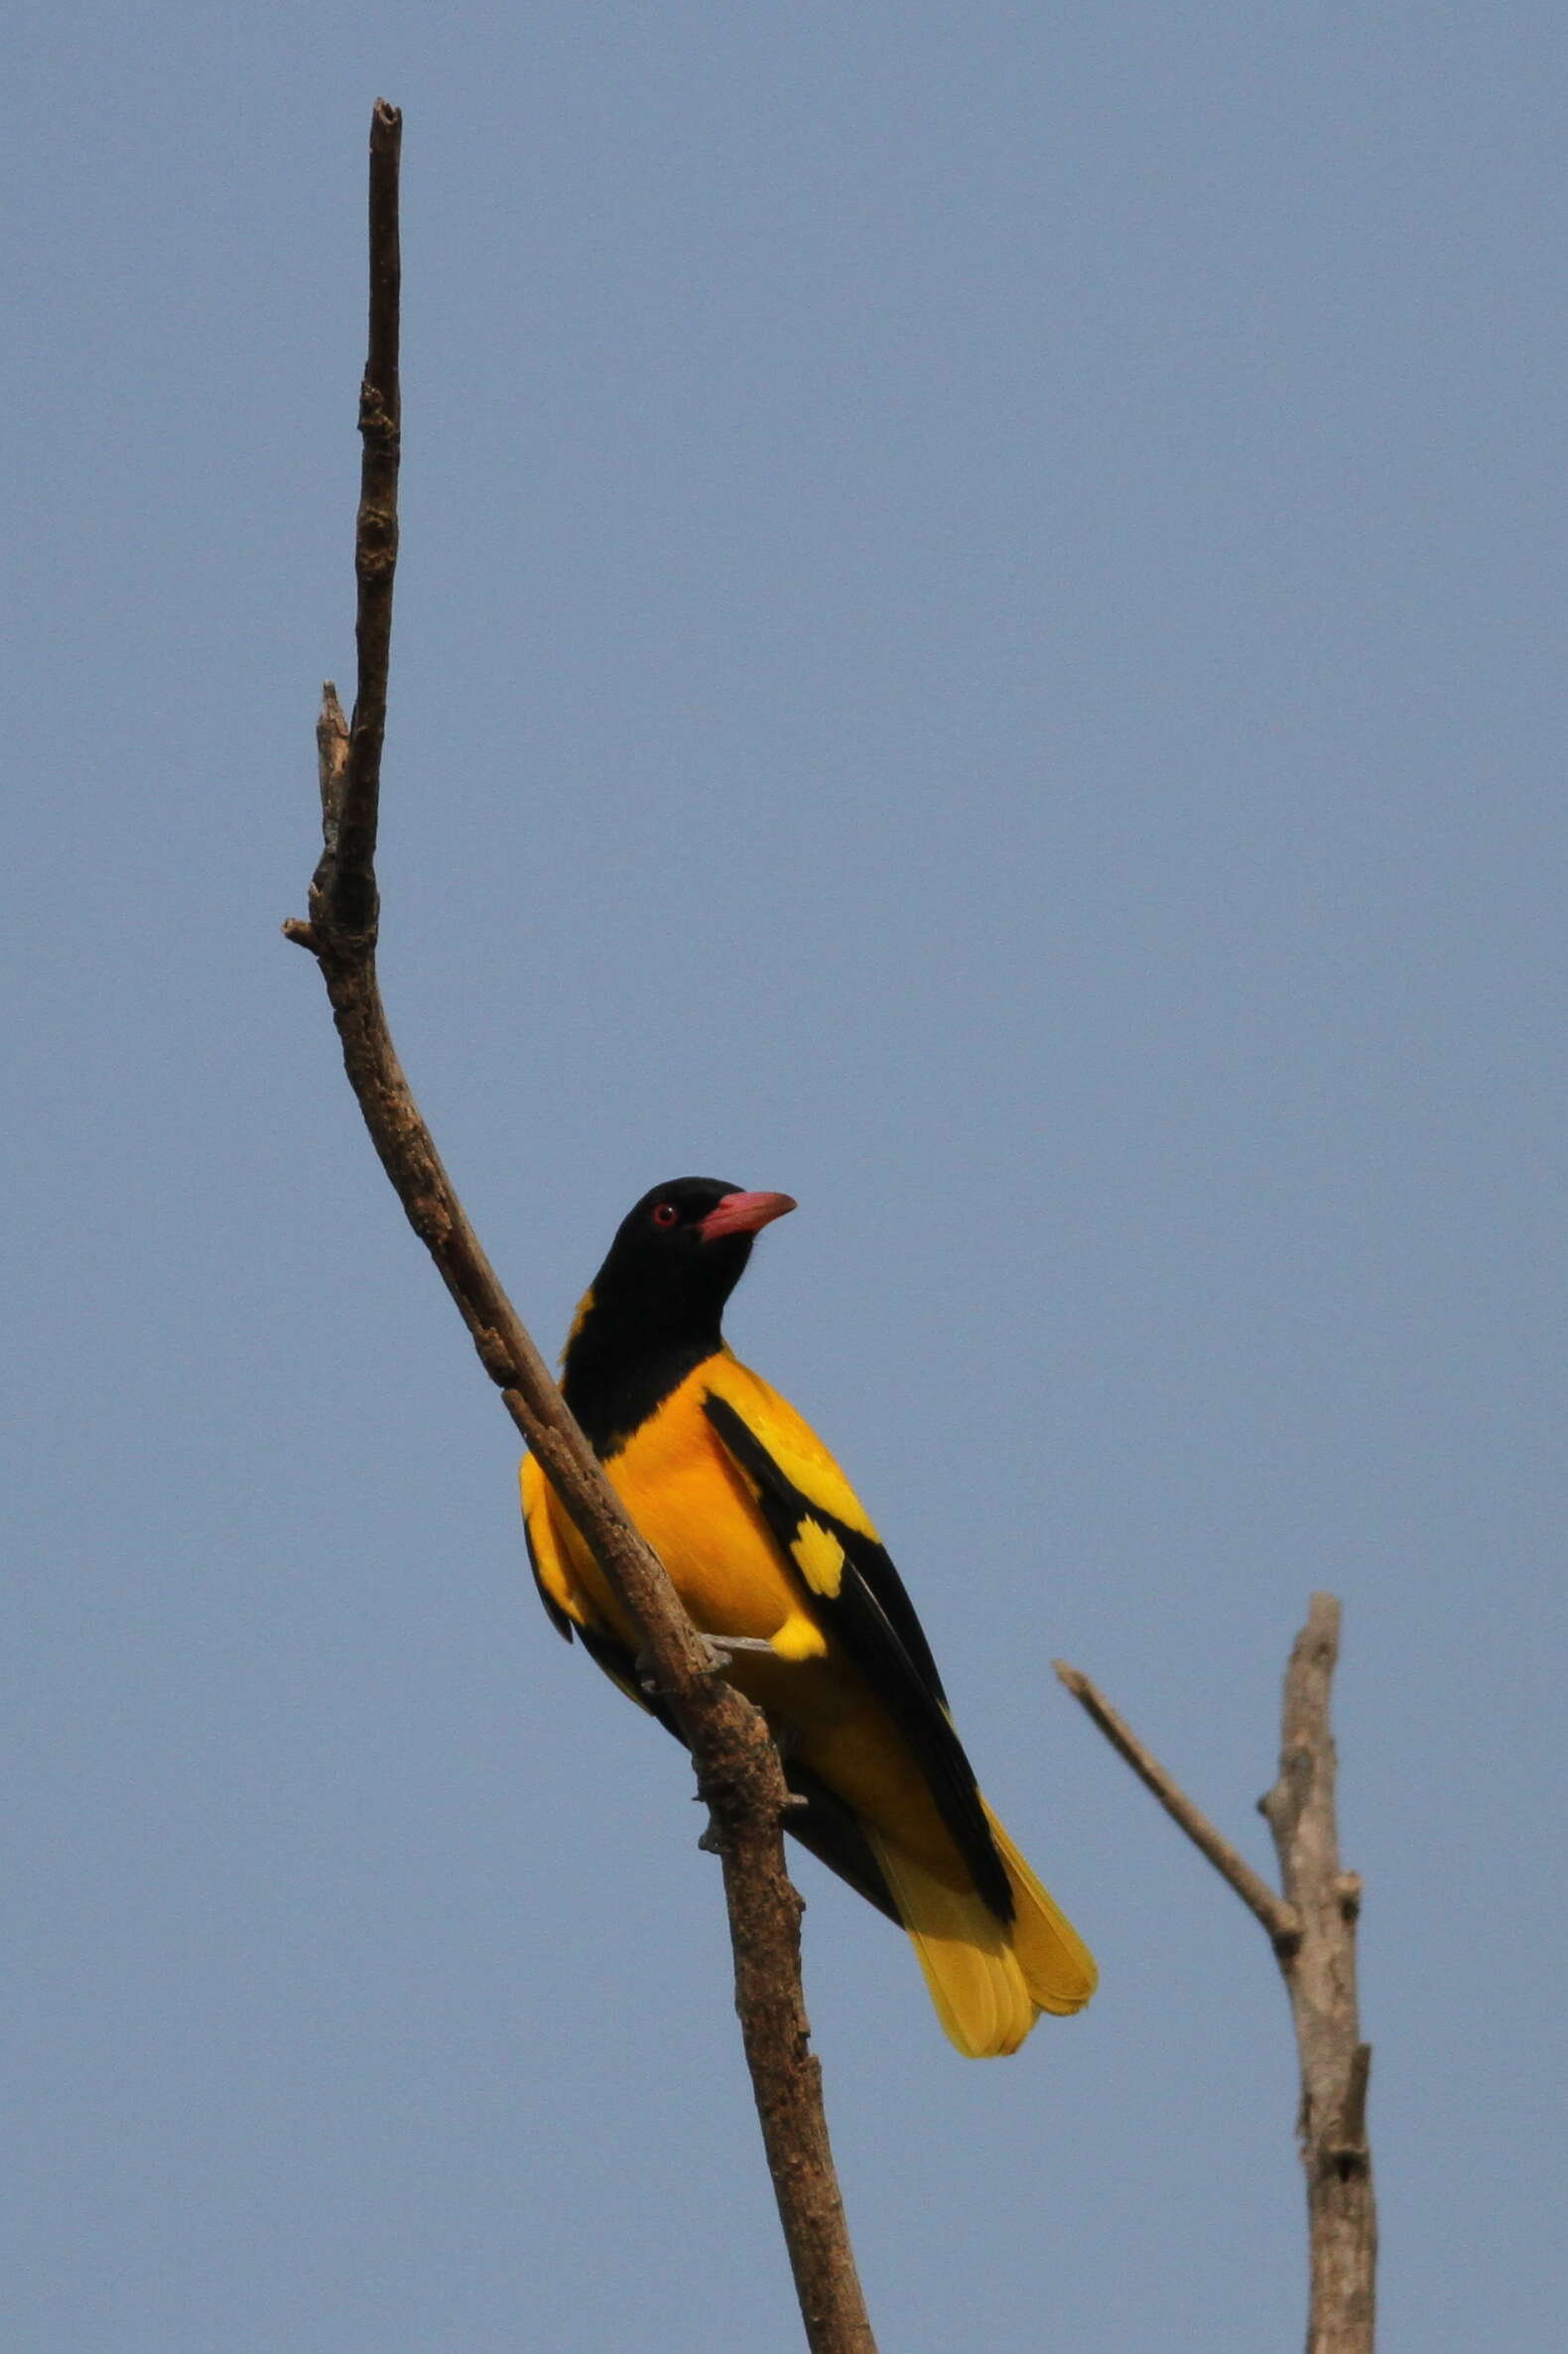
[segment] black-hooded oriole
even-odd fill
[[[979,2057],[1015,2050],[1041,2011],[1070,2015],[1089,2001],[1098,1977],[1091,1954],[986,1806],[955,1729],[930,1649],[896,1569],[843,1472],[800,1414],[734,1357],[721,1338],[721,1314],[762,1227],[795,1207],[789,1197],[689,1177],[652,1189],[627,1216],[577,1313],[563,1359],[562,1390],[635,1522],[663,1561],[697,1627],[726,1652],[731,1680],[762,1707],[779,1737],[795,1804],[785,1818],[794,1835],[911,1936],[944,2029],[961,2052]],[[660,1715],[635,1675],[636,1640],[584,1542],[531,1456],[522,1463],[523,1508],[531,1561],[546,1610],[565,1636],[575,1634],[621,1688]]]

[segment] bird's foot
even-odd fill
[[[704,1634],[703,1639],[710,1647],[721,1673],[733,1656],[740,1653],[777,1655],[770,1639]]]

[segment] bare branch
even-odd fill
[[[370,140],[370,334],[359,421],[364,447],[356,538],[358,683],[351,724],[327,684],[318,726],[324,849],[310,892],[311,921],[286,923],[285,934],[316,956],[327,989],[349,1079],[382,1164],[463,1318],[482,1364],[636,1628],[652,1673],[689,1743],[721,1857],[735,1962],[736,2003],[775,2192],[812,2354],[874,2354],[829,2145],[819,2066],[811,2051],[798,1963],[801,1902],[785,1872],[780,1824],[789,1793],[763,1717],[723,1679],[656,1558],[631,1524],[487,1260],[419,1112],[391,1040],[374,971],[377,895],[374,861],[397,543],[399,268],[397,206],[401,114],[378,100]]]
[[[1208,1819],[1082,1672],[1060,1660],[1053,1662],[1058,1677],[1185,1834],[1242,1899],[1277,1946],[1288,1946],[1300,1937],[1299,1918]]]
[[[369,307],[367,362],[360,392],[361,483],[355,538],[357,681],[346,754],[328,798],[324,777],[325,864],[330,863],[334,923],[339,930],[374,940],[378,910],[374,873],[380,768],[385,729],[394,581],[398,549],[398,488],[401,425],[399,370],[400,311],[399,174],[402,130],[401,112],[378,99],[373,110],[369,146]]]
[[[1366,2111],[1372,2052],[1360,2037],[1356,1974],[1356,1929],[1361,1907],[1361,1880],[1341,1869],[1336,1808],[1336,1753],[1330,1725],[1330,1693],[1339,1648],[1340,1605],[1331,1594],[1312,1596],[1307,1624],[1295,1639],[1285,1677],[1279,1776],[1259,1805],[1273,1834],[1284,1891],[1302,1919],[1300,1946],[1284,1967],[1301,2064],[1300,2149],[1308,2186],[1312,2286],[1307,2354],[1372,2354],[1376,2238],[1375,2204]]]
[[[1340,1866],[1335,1799],[1336,1761],[1329,1720],[1330,1687],[1338,1653],[1340,1606],[1330,1594],[1316,1594],[1286,1669],[1279,1778],[1259,1804],[1270,1825],[1280,1863],[1283,1896],[1276,1895],[1221,1835],[1085,1676],[1059,1661],[1057,1675],[1180,1827],[1242,1898],[1270,1937],[1290,2000],[1301,2073],[1298,2137],[1308,2184],[1310,2290],[1307,2354],[1373,2354],[1376,2225],[1366,2110],[1372,2051],[1359,2037],[1354,1940],[1362,1902],[1362,1880]]]

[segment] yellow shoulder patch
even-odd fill
[[[877,1531],[840,1466],[808,1423],[787,1400],[725,1350],[703,1369],[707,1387],[731,1406],[802,1498],[855,1532],[880,1543]],[[836,1592],[836,1585],[817,1590]]]

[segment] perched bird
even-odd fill
[[[944,2029],[961,2052],[982,2057],[1017,2049],[1041,2011],[1069,2015],[1086,2005],[1098,1981],[1093,1957],[986,1806],[954,1727],[931,1651],[896,1569],[843,1472],[800,1414],[733,1356],[721,1337],[721,1314],[761,1228],[796,1207],[790,1197],[690,1177],[653,1188],[627,1216],[576,1316],[562,1362],[562,1390],[632,1518],[662,1560],[696,1625],[726,1655],[729,1678],[767,1713],[795,1798],[786,1825],[803,1843],[911,1936]],[[574,1635],[622,1689],[661,1716],[636,1677],[637,1636],[532,1456],[522,1464],[523,1510],[531,1560],[544,1605],[563,1635]]]

